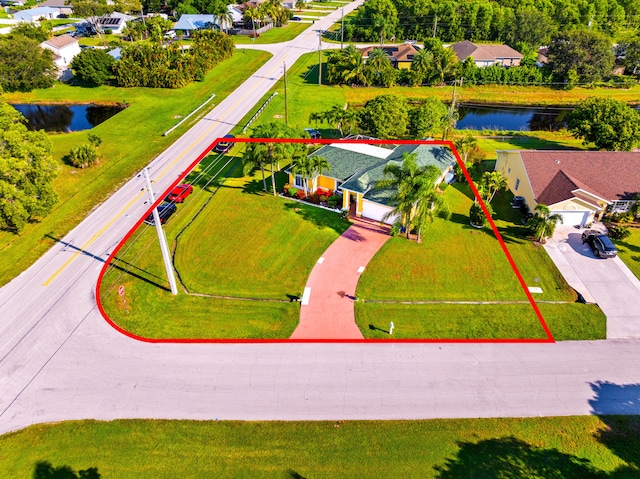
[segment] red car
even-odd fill
[[[165,201],[176,203],[182,203],[193,191],[193,187],[188,184],[179,184],[166,196]]]

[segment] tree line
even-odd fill
[[[454,42],[462,40],[504,42],[515,47],[519,42],[535,48],[549,43],[559,32],[577,29],[588,29],[601,32],[608,36],[614,36],[626,29],[637,28],[640,24],[640,0],[610,0],[606,1],[570,0],[534,0],[526,2],[511,0],[446,0],[439,2],[424,0],[368,0],[354,15],[347,18],[344,34],[349,41],[383,42],[392,39],[400,40],[407,39],[420,40],[429,37],[435,37],[445,42]]]

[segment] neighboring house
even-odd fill
[[[469,57],[474,59],[476,66],[483,68],[494,65],[499,65],[507,67],[520,65],[523,55],[507,45],[477,45],[467,40],[454,44],[450,47],[455,53],[461,63]]]
[[[109,30],[115,34],[122,34],[127,22],[132,21],[137,17],[117,12],[112,12],[111,14],[103,16],[98,18],[97,24],[102,31]]]
[[[229,25],[227,21],[223,21],[221,26],[217,16],[208,14],[182,14],[177,23],[173,26],[173,30],[178,31],[182,31],[186,36],[190,36],[192,31],[198,30],[209,29],[213,27],[220,28],[224,30],[232,28],[234,24],[242,23],[242,19],[243,15],[241,9],[236,5],[228,5],[227,7],[232,16],[232,23]]]
[[[72,15],[73,11],[73,7],[70,3],[69,5],[66,0],[47,0],[38,4],[39,7],[48,7],[56,9],[58,12],[58,16],[62,14],[67,15]]]
[[[406,43],[401,45],[381,46],[371,46],[360,49],[364,60],[366,61],[373,50],[378,48],[383,50],[389,58],[394,68],[403,69],[410,69],[414,57],[420,49],[413,44]]]
[[[41,19],[50,20],[57,17],[59,13],[57,9],[49,7],[37,7],[32,9],[22,10],[14,13],[13,18],[18,21],[25,22],[35,22],[41,20]]]
[[[120,47],[117,47],[107,52],[108,54],[116,60],[120,60],[121,59],[122,51]]]
[[[524,198],[527,205],[532,212],[539,203],[547,205],[552,213],[562,215],[564,225],[577,225],[584,226],[600,219],[608,208],[613,212],[623,212],[628,210],[634,202],[633,198],[640,193],[640,153],[596,151],[498,151],[495,170],[503,173],[507,177],[509,189],[516,195]]]
[[[404,153],[416,153],[418,166],[435,165],[442,173],[437,181],[439,184],[456,160],[450,150],[443,145],[423,144],[401,145],[392,150],[365,144],[334,143],[322,147],[312,154],[326,158],[331,169],[313,180],[310,190],[315,191],[320,188],[341,192],[343,196],[343,209],[350,211],[353,215],[392,224],[397,220],[395,216],[387,216],[394,208],[389,204],[393,190],[378,188],[377,183],[382,179],[385,166],[390,162],[401,164]],[[299,188],[303,188],[302,177],[287,171],[289,175],[289,183]]]
[[[60,80],[65,81],[72,77],[72,73],[69,66],[75,56],[79,54],[81,50],[78,42],[79,41],[69,35],[62,35],[51,38],[39,45],[43,48],[54,52],[54,63],[58,68]]]

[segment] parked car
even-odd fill
[[[292,19],[290,20],[295,21],[301,21],[301,17],[297,16],[294,16],[290,18]]]
[[[173,188],[170,192],[165,199],[165,201],[176,203],[182,203],[193,191],[192,185],[186,184],[180,184]]]
[[[594,230],[585,230],[582,234],[582,239],[583,243],[588,243],[592,249],[595,256],[605,258],[612,258],[616,256],[618,252],[616,247],[609,237],[602,233]]]
[[[312,139],[319,139],[321,138],[321,134],[317,129],[309,128],[307,128],[303,129],[307,132]]]
[[[161,224],[165,224],[169,217],[174,214],[177,210],[177,206],[173,203],[165,203],[158,206],[157,208]],[[150,225],[156,225],[153,217],[153,212],[147,216],[144,222]]]
[[[234,143],[235,142],[226,141],[220,141],[213,149],[214,152],[221,153],[227,153],[232,147]],[[226,138],[228,139],[233,138],[235,138],[235,136],[230,134],[223,136],[223,140]]]

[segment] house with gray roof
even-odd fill
[[[18,21],[25,22],[34,22],[38,21],[42,19],[46,20],[50,20],[57,17],[59,10],[54,8],[48,7],[37,7],[33,8],[19,11],[14,13],[13,18]]]
[[[422,167],[430,165],[435,166],[441,173],[436,182],[440,183],[456,161],[450,149],[445,146],[431,143],[403,144],[393,149],[384,148],[368,144],[334,143],[322,147],[312,154],[324,157],[330,165],[330,169],[321,175],[312,179],[312,191],[321,190],[343,193],[343,209],[349,210],[353,215],[391,224],[397,219],[389,214],[393,209],[392,198],[394,190],[378,187],[378,182],[383,179],[385,167],[391,162],[402,163],[404,154],[415,154],[418,166]],[[289,183],[299,188],[303,188],[303,178],[289,171]]]

